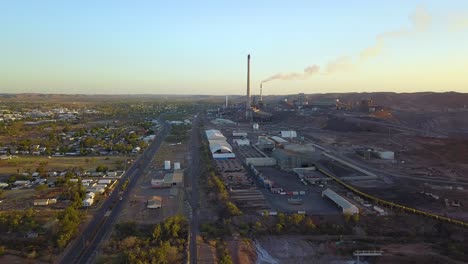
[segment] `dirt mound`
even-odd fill
[[[375,124],[375,123],[366,122],[366,120],[362,120],[362,122],[358,120],[352,120],[344,118],[338,117],[331,117],[326,123],[324,129],[341,132],[358,132],[381,133],[387,133],[388,131],[384,125]]]
[[[431,109],[454,108],[461,108],[468,104],[468,94],[466,93],[447,92],[443,93],[426,92],[416,93],[402,93],[380,92],[374,93],[347,93],[323,94],[307,95],[312,100],[322,101],[329,100],[334,100],[338,99],[343,102],[354,102],[366,99],[372,99],[377,104],[393,108],[408,109]]]
[[[449,162],[458,163],[463,163],[468,164],[468,139],[449,138],[447,139],[441,139],[437,141],[442,144],[430,144],[428,143],[424,144],[424,150],[429,150],[422,153],[419,152],[414,154],[422,155],[426,155],[431,156],[429,152],[434,152],[443,157]]]

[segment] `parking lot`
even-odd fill
[[[283,195],[273,193],[264,188],[260,188],[264,194],[269,205],[276,211],[290,213],[300,211],[304,211],[310,215],[322,215],[341,214],[341,210],[332,202],[326,199],[321,197],[321,193],[326,186],[324,188],[316,186],[303,184],[294,173],[282,171],[273,167],[256,167],[257,170],[274,182],[274,186],[283,188],[284,192],[305,191],[305,195],[294,196],[303,199],[303,203],[299,205],[295,205],[288,203],[288,198],[293,197],[287,194]]]

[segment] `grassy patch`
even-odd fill
[[[49,171],[61,171],[75,167],[81,167],[86,170],[94,171],[98,165],[105,165],[111,170],[121,169],[125,161],[128,157],[127,156],[89,157],[50,157],[52,158],[44,157],[21,156],[8,160],[4,160],[0,161],[0,174],[10,174],[20,172],[34,172],[38,167],[43,166]]]

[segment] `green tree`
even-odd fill
[[[359,215],[360,214],[354,214],[352,217],[352,218],[355,223],[359,222],[359,218],[360,220]]]
[[[304,223],[304,227],[305,227],[307,231],[311,231],[316,229],[316,226],[313,221],[310,217],[309,217],[305,219]]]
[[[345,213],[344,216],[345,221],[348,222],[349,222],[352,216],[351,214]]]
[[[101,164],[97,166],[96,171],[97,172],[104,172],[108,171],[108,167],[104,165]]]
[[[292,214],[289,218],[289,222],[290,220],[291,224],[298,226],[300,222],[304,220],[305,216],[303,214],[299,214],[296,213]]]
[[[279,234],[280,233],[283,231],[283,225],[279,223],[278,222],[275,226],[275,232]]]
[[[286,217],[284,213],[278,213],[278,222],[282,225],[284,226],[286,222],[286,220],[285,222]]]
[[[153,231],[152,235],[154,240],[159,242],[161,240],[162,232],[161,226],[158,223],[158,226],[157,224],[153,230]]]
[[[227,203],[226,201],[226,206],[230,215],[233,216],[241,215],[242,213],[242,211],[233,203],[229,201]]]
[[[257,232],[259,232],[263,230],[263,226],[261,222],[258,221],[254,223],[253,229]]]

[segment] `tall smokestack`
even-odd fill
[[[247,94],[246,109],[249,110],[251,106],[250,88],[250,54],[248,54],[247,59]]]
[[[262,95],[262,84],[264,83],[260,83],[260,99],[261,103],[263,101],[262,98],[263,100]]]
[[[225,102],[225,108],[228,108],[228,95],[226,95]]]

